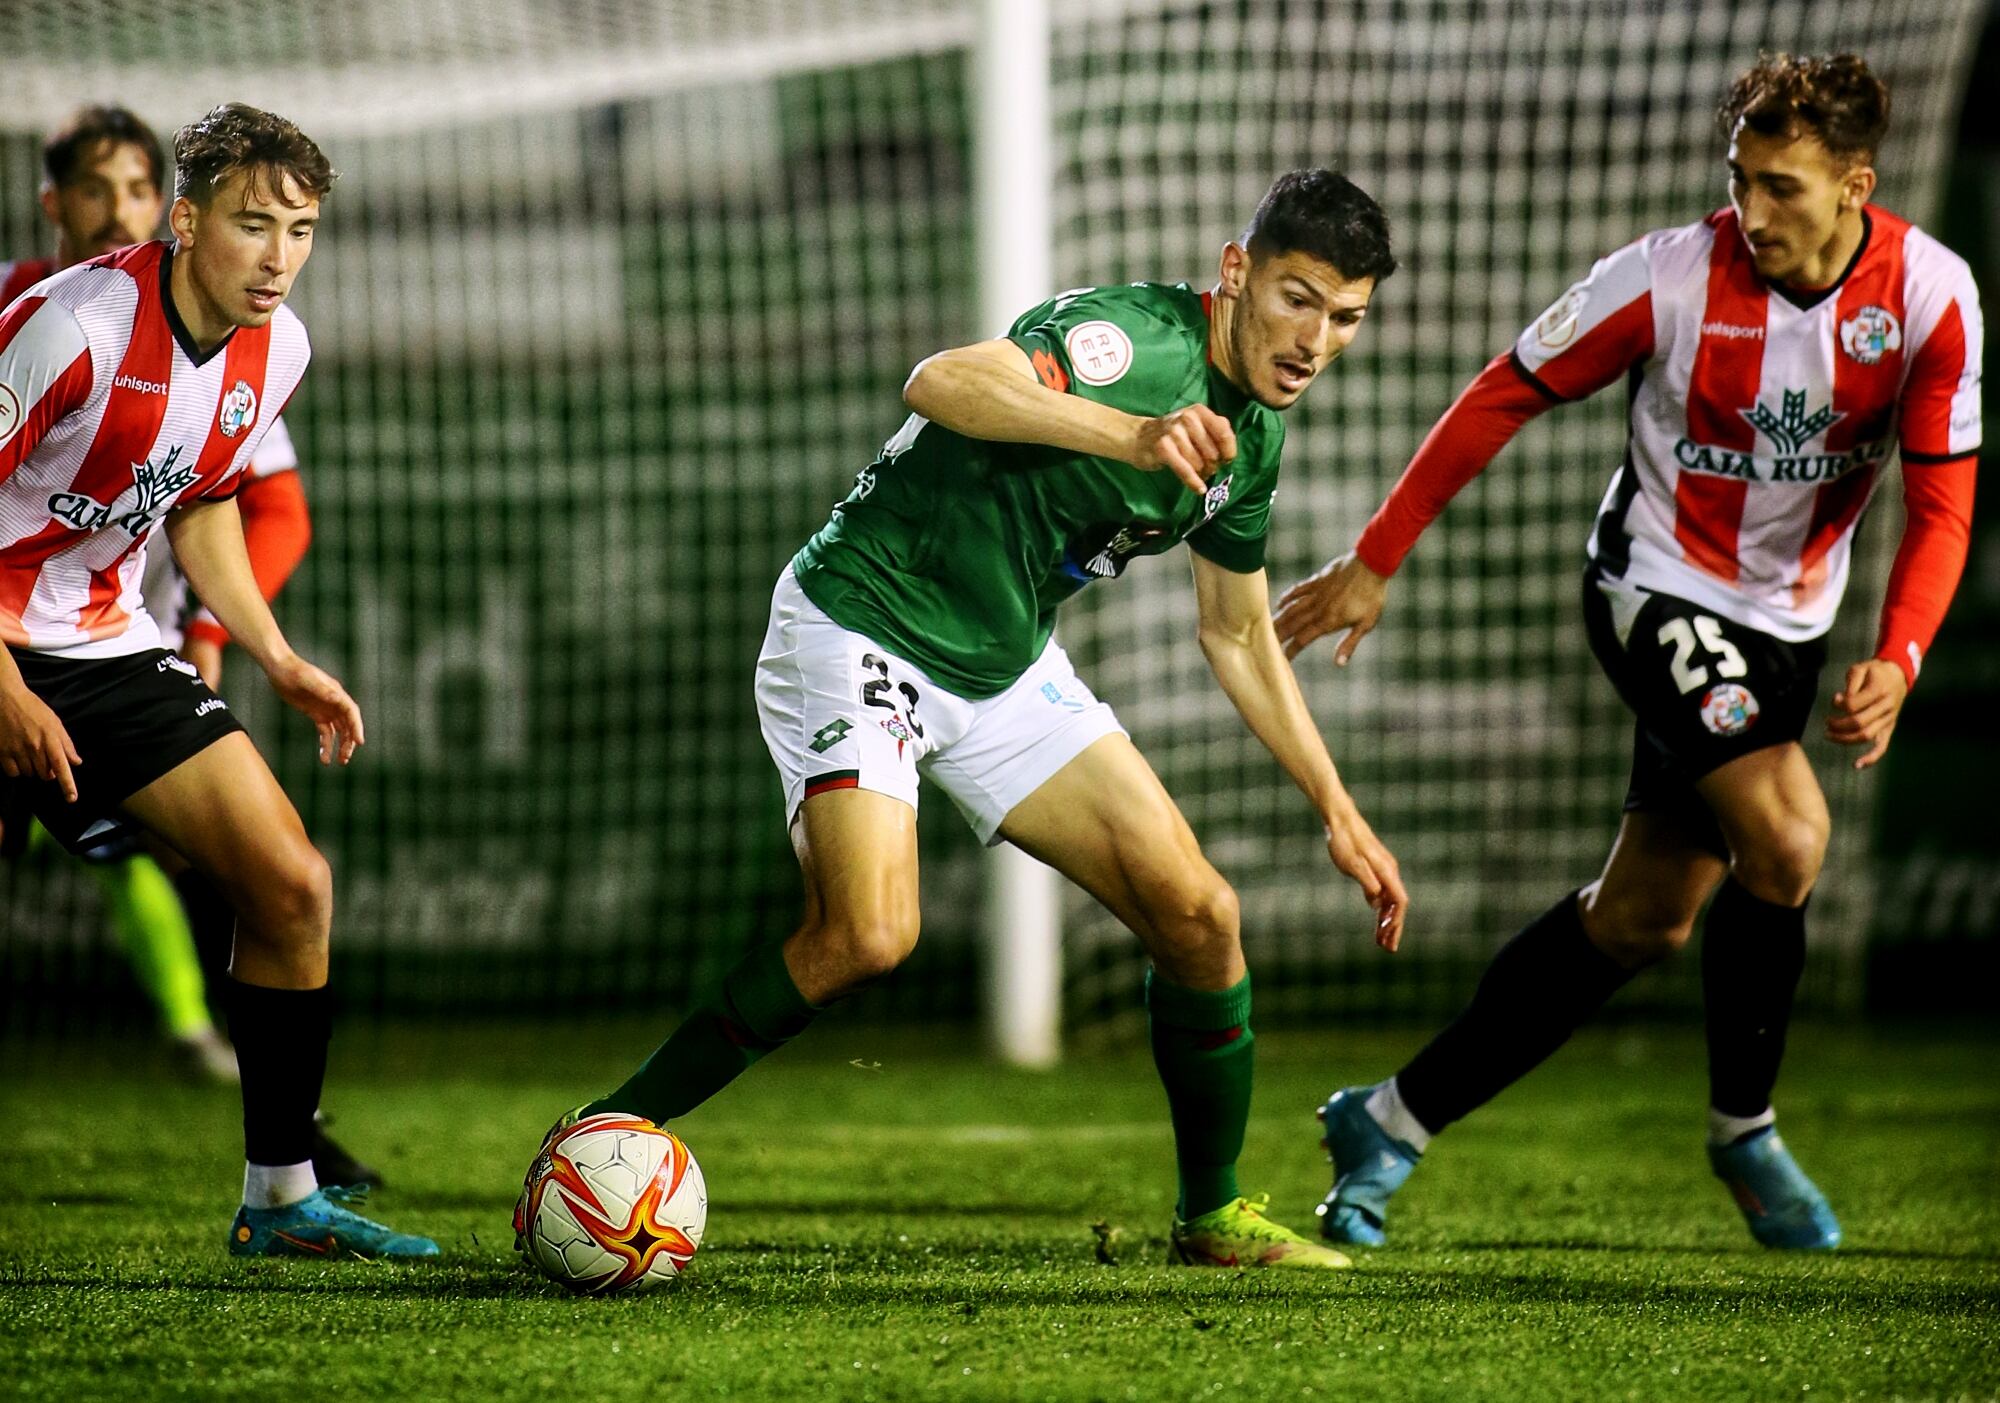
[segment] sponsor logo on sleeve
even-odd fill
[[[19,429],[24,421],[25,417],[20,399],[16,391],[4,381],[0,381],[0,446],[9,441]]]
[[[1732,738],[1750,729],[1760,714],[1760,705],[1748,689],[1736,683],[1721,683],[1710,688],[1702,698],[1700,712],[1703,723],[1713,734]]]
[[[1876,305],[1869,305],[1858,310],[1854,316],[1842,322],[1839,331],[1842,348],[1853,359],[1862,365],[1874,365],[1889,354],[1899,351],[1902,345],[1902,330],[1896,317],[1886,309]]]
[[[246,381],[239,379],[222,401],[218,417],[218,424],[224,436],[232,438],[255,419],[257,408],[257,396]]]
[[[1551,350],[1560,350],[1574,340],[1577,334],[1580,315],[1589,297],[1581,284],[1572,287],[1547,309],[1535,325],[1535,336],[1540,345]]]
[[[1120,380],[1131,367],[1134,359],[1134,350],[1131,340],[1123,329],[1108,321],[1095,320],[1082,323],[1071,329],[1064,340],[1074,377],[1086,385],[1105,386]]]

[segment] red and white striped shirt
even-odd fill
[[[1429,437],[1356,546],[1369,568],[1388,575],[1443,506],[1534,413],[1627,378],[1631,386],[1628,447],[1590,536],[1589,555],[1616,587],[1673,594],[1789,642],[1815,638],[1830,627],[1847,582],[1853,531],[1894,451],[1900,448],[1911,520],[1892,578],[1878,655],[1898,662],[1913,680],[1963,567],[1980,432],[1981,314],[1966,262],[1896,215],[1868,206],[1862,245],[1834,288],[1808,293],[1773,286],[1757,274],[1732,210],[1695,224],[1651,234],[1598,262],[1468,388]]]
[[[118,656],[159,646],[158,630],[140,599],[147,545],[165,514],[177,504],[232,495],[263,438],[302,378],[310,354],[307,336],[296,315],[283,306],[264,328],[238,328],[207,354],[198,353],[166,294],[171,247],[157,240],[77,265],[37,284],[0,314],[0,639],[19,647],[75,658]]]

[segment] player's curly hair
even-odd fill
[[[293,123],[275,114],[240,103],[224,103],[179,130],[173,143],[176,172],[175,196],[205,205],[221,183],[234,173],[250,169],[258,182],[269,181],[268,192],[278,198],[288,174],[307,198],[324,198],[338,175],[318,146]]]
[[[1796,136],[1811,134],[1839,161],[1870,162],[1887,131],[1890,111],[1889,89],[1857,54],[1845,53],[1821,57],[1768,53],[1737,78],[1717,112],[1724,137],[1732,136],[1740,122],[1762,136]]]
[[[146,161],[154,187],[164,189],[166,166],[162,144],[152,128],[126,107],[115,105],[92,104],[80,108],[46,138],[42,153],[45,176],[50,186],[61,190],[74,180],[85,159],[104,143],[114,146],[126,144],[137,146]]]
[[[1398,264],[1391,251],[1389,220],[1379,205],[1343,174],[1323,168],[1293,170],[1278,176],[1262,199],[1241,241],[1255,258],[1300,251],[1326,261],[1350,281],[1372,278],[1379,284],[1394,272]]]

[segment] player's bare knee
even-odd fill
[[[235,901],[245,924],[285,944],[324,943],[331,925],[333,901],[332,873],[326,859],[309,843],[301,842],[279,855],[271,856],[251,875],[236,885]]]
[[[1164,972],[1171,974],[1176,970],[1201,969],[1232,957],[1240,945],[1240,902],[1232,887],[1211,869],[1203,880],[1191,874],[1189,879],[1149,896],[1145,904],[1153,929],[1151,953]]]
[[[1660,961],[1680,951],[1691,938],[1699,905],[1689,903],[1684,892],[1659,890],[1609,891],[1600,883],[1584,889],[1579,910],[1587,936],[1598,949],[1625,968],[1638,968]]]
[[[920,925],[915,913],[852,917],[822,921],[805,931],[822,959],[838,972],[844,985],[858,986],[887,976],[902,964],[916,946]]]
[[[1828,825],[1823,815],[1795,814],[1774,822],[1745,843],[1732,856],[1732,873],[1739,884],[1759,899],[1783,906],[1801,905],[1816,884],[1823,863],[1829,836]]]

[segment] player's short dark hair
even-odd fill
[[[1758,134],[1770,137],[1815,136],[1833,157],[1844,162],[1871,161],[1887,131],[1890,112],[1890,91],[1859,56],[1851,53],[1812,57],[1780,53],[1762,55],[1758,63],[1737,77],[1717,114],[1724,136],[1733,136],[1739,122]]]
[[[275,114],[240,103],[224,103],[180,129],[175,138],[176,197],[206,205],[218,186],[238,171],[251,170],[254,179],[269,182],[268,193],[280,198],[285,176],[290,176],[307,198],[323,198],[338,176],[320,148],[293,123]]]
[[[138,147],[146,161],[155,188],[165,188],[166,164],[162,144],[153,129],[129,109],[115,105],[92,104],[81,107],[45,139],[42,156],[47,183],[59,189],[69,186],[78,176],[87,159],[106,143],[115,146],[129,143]]]
[[[1273,182],[1258,207],[1241,241],[1255,258],[1300,251],[1328,262],[1347,280],[1373,279],[1379,284],[1396,270],[1397,262],[1391,251],[1389,221],[1382,207],[1343,174],[1323,168],[1288,171]]]

